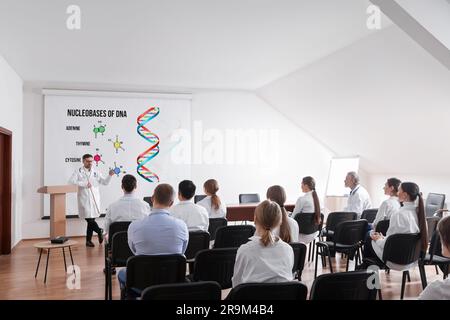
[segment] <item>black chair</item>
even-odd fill
[[[234,266],[236,258],[237,248],[223,248],[221,249],[208,249],[198,252],[195,258],[193,273],[190,278],[195,282],[202,281],[214,281],[218,282],[222,289],[232,288],[232,278],[234,270]]]
[[[217,282],[211,281],[205,281],[203,282],[181,283],[154,285],[145,289],[142,294],[141,300],[177,300],[181,301],[188,300],[202,300],[217,301],[221,300],[221,287]]]
[[[388,229],[389,229],[390,221],[391,220],[382,220],[378,222],[376,226],[375,231],[384,235],[385,237]]]
[[[262,300],[266,301],[273,300],[306,300],[307,294],[307,286],[300,282],[283,282],[281,283],[247,283],[241,284],[232,289],[228,295],[227,300]]]
[[[208,196],[205,195],[195,195],[194,198],[194,203],[196,203],[202,200]]]
[[[303,243],[296,242],[296,243],[292,242],[290,243],[289,243],[293,249],[294,253],[294,260],[293,273],[295,277],[293,277],[297,279],[301,282],[301,278],[304,267],[306,256],[306,252],[307,248],[305,244]]]
[[[321,275],[315,279],[312,285],[310,297],[310,300],[376,300],[377,288],[370,288],[367,284],[370,277],[378,277],[378,274],[365,269],[364,271],[356,271]]]
[[[420,233],[414,233],[412,234],[394,234],[387,237],[383,251],[382,264],[378,263],[378,261],[370,258],[365,258],[364,261],[366,265],[378,265],[382,269],[390,269],[387,265],[388,262],[405,266],[418,261],[420,257],[421,249]],[[401,298],[403,300],[406,280],[411,278],[408,270],[403,270],[401,292]]]
[[[112,300],[112,272],[113,268],[126,266],[128,258],[132,257],[133,254],[129,247],[128,242],[127,231],[122,231],[120,232],[115,232],[111,238],[109,238],[109,243],[110,251],[107,255],[105,259],[106,266],[105,267],[105,300]]]
[[[326,227],[322,229],[322,231],[320,237],[326,237],[326,241],[331,241],[334,235],[334,233],[338,224],[342,222],[347,221],[356,220],[357,218],[357,213],[353,212],[332,212],[328,215],[326,223]]]
[[[315,274],[314,276],[316,279],[317,273],[318,256],[323,257],[328,256],[330,267],[330,272],[333,273],[330,250],[333,250],[347,255],[346,271],[348,271],[349,265],[349,260],[356,256],[356,261],[358,261],[359,255],[359,249],[364,241],[367,230],[368,224],[367,220],[360,219],[362,220],[349,221],[345,221],[338,224],[333,237],[333,241],[321,241],[316,244],[317,245],[315,267]]]
[[[429,217],[433,216],[438,209],[443,209],[445,204],[446,194],[429,193],[425,203],[425,213],[427,217]]]
[[[368,223],[373,223],[374,219],[375,220],[378,210],[379,209],[367,209],[362,212],[361,219],[364,219],[368,221]]]
[[[209,249],[210,241],[210,236],[208,232],[204,231],[190,231],[189,234],[189,239],[187,247],[185,253],[186,258],[189,265],[189,270],[192,271],[194,260],[196,253],[200,251],[205,249]]]
[[[232,226],[227,226],[219,227],[216,231],[215,241],[214,244],[214,248],[237,248],[243,244],[247,243],[250,237],[254,236],[256,230],[254,226],[250,225],[234,225]]]
[[[118,221],[110,224],[108,231],[108,237],[109,241],[106,241],[104,246],[105,254],[105,269],[106,267],[106,259],[110,254],[110,244],[114,235],[119,232],[125,231],[126,233],[128,230],[128,228],[131,222],[132,221]]]
[[[210,236],[208,232],[204,231],[193,231],[189,232],[189,239],[185,254],[187,260],[194,259],[197,252],[205,249],[209,249]]]
[[[186,268],[186,259],[184,255],[176,254],[170,255],[150,255],[146,256],[142,255],[130,257],[127,262],[126,277],[126,283],[125,287],[121,292],[121,299],[132,299],[141,296],[143,290],[153,285],[185,282]]]
[[[218,228],[223,226],[227,226],[227,220],[224,218],[209,218],[209,224],[208,231],[210,235],[210,241],[215,240],[216,232]]]
[[[260,202],[260,198],[259,194],[239,194],[239,202],[240,204],[249,203],[258,203]]]
[[[152,198],[153,197],[148,196],[150,197],[145,197],[142,199],[150,205],[150,207],[153,207]]]
[[[435,229],[431,238],[428,254],[422,256],[419,262],[419,268],[422,285],[423,289],[425,289],[427,285],[427,279],[425,269],[425,265],[434,265],[437,272],[437,267],[439,266],[443,272],[443,277],[445,280],[448,276],[450,267],[450,258],[442,257],[442,250],[439,232]]]
[[[437,225],[441,218],[436,216],[437,217],[433,216],[434,217],[426,217],[427,227],[428,232],[427,234],[428,238],[428,242],[430,243],[432,235],[433,235],[437,228]]]
[[[317,232],[321,230],[323,224],[324,216],[325,215],[321,214],[321,222],[318,226],[314,220],[315,213],[299,213],[294,216],[294,220],[296,220],[299,227],[299,234],[312,234]],[[314,259],[315,245],[316,241],[315,239],[309,243],[308,258],[308,263],[311,259]]]

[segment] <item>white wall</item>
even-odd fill
[[[300,179],[307,174],[317,178],[319,195],[324,192],[329,165],[332,154],[286,118],[253,93],[234,91],[226,92],[225,91],[194,93],[192,102],[193,138],[193,160],[198,162],[192,166],[192,178],[199,188],[200,194],[204,180],[214,177],[220,182],[221,187],[220,194],[225,202],[230,204],[238,202],[238,194],[258,192],[263,198],[268,185],[281,184],[286,188],[289,202],[294,202],[300,193]],[[23,223],[23,239],[47,237],[49,233],[48,220],[42,220],[43,210],[43,196],[36,193],[36,189],[43,183],[43,97],[41,93],[42,87],[26,87],[24,93],[24,137],[27,147],[24,151],[24,158],[34,160],[24,162],[24,179],[28,182],[24,185],[23,204],[24,208]],[[256,152],[253,158],[243,158],[227,159],[228,152],[232,149],[242,155],[242,151],[226,147],[219,149],[221,138],[226,139],[227,133],[251,129],[261,135],[262,139],[257,139]],[[85,234],[85,223],[79,219],[68,219],[66,233],[70,236]],[[208,163],[212,160],[205,156],[215,147],[224,152],[223,163]],[[278,139],[274,140],[264,134],[278,132]],[[198,135],[201,142],[200,146],[194,135]],[[254,148],[255,144],[249,144],[247,150]],[[267,149],[267,141],[272,145]]]
[[[21,228],[22,202],[22,191],[24,184],[22,178],[22,169],[23,159],[22,155],[23,147],[23,128],[22,124],[23,102],[23,97],[22,90],[23,84],[22,80],[17,74],[9,65],[0,55],[0,126],[12,131],[13,135],[12,144],[12,156],[13,160],[12,169],[12,247],[21,240],[22,236]]]

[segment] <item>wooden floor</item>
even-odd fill
[[[57,300],[75,299],[80,300],[88,299],[92,300],[99,299],[104,299],[104,286],[105,280],[103,272],[104,262],[104,248],[95,241],[96,248],[85,248],[84,243],[84,238],[72,238],[80,243],[73,250],[74,263],[80,267],[81,273],[81,289],[69,289],[66,285],[67,274],[65,274],[63,258],[61,250],[52,250],[50,255],[47,284],[43,282],[44,276],[46,255],[43,255],[38,276],[34,278],[39,252],[32,246],[39,240],[31,240],[23,241],[15,247],[12,254],[7,256],[0,256],[0,300],[10,299]],[[401,273],[393,271],[388,275],[382,270],[381,275],[383,299],[400,299]],[[411,273],[411,282],[406,284],[405,299],[415,299],[422,290],[418,268],[414,268]],[[306,263],[302,281],[310,288],[314,277],[314,263]],[[434,267],[426,267],[428,282],[438,279],[442,279],[442,272],[437,276]],[[345,260],[338,256],[333,264],[341,271],[345,271]],[[114,278],[113,285],[113,299],[119,299],[118,281]],[[223,297],[227,296],[228,290],[223,290]],[[349,270],[353,270],[353,263],[351,262]],[[319,275],[322,271],[319,263]],[[327,268],[323,272],[330,272]]]

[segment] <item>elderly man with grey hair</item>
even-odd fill
[[[360,185],[360,178],[356,172],[348,172],[344,182],[346,187],[351,189],[348,199],[347,205],[344,209],[344,211],[349,212],[356,212],[359,218],[364,210],[371,208],[371,202],[370,197],[366,189]]]

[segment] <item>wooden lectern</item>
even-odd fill
[[[61,185],[59,186],[44,186],[38,189],[37,193],[50,194],[50,237],[53,238],[60,236],[65,236],[66,228],[66,193],[78,192],[78,185]]]

